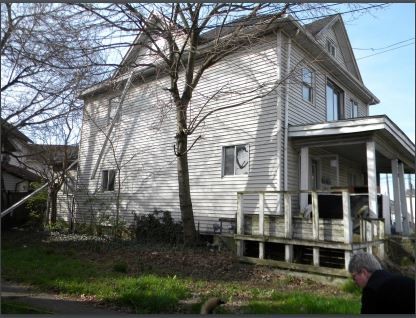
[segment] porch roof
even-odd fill
[[[391,120],[385,115],[381,115],[341,120],[337,121],[302,125],[290,126],[288,135],[296,146],[323,146],[338,145],[340,148],[349,143],[364,143],[368,141],[375,141],[378,150],[386,159],[398,159],[404,162],[407,166],[407,170],[413,172],[415,168],[415,145],[403,131]]]

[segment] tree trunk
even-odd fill
[[[181,215],[183,224],[184,236],[184,241],[185,245],[192,245],[196,243],[197,239],[197,235],[195,227],[193,211],[190,191],[189,176],[187,151],[187,134],[183,133],[178,133],[176,142],[178,155],[177,160],[178,183],[179,187],[179,196]]]
[[[56,224],[57,218],[57,198],[58,190],[57,190],[55,185],[53,185],[50,192],[51,204],[51,225]]]

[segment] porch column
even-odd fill
[[[395,221],[395,229],[396,233],[402,233],[403,229],[402,224],[402,217],[400,199],[400,193],[398,171],[398,160],[394,158],[391,162],[392,168],[392,175],[393,187],[394,199]]]
[[[404,165],[401,161],[398,164],[398,170],[400,199],[401,211],[403,219],[403,234],[408,236],[409,232],[409,224],[407,206],[405,191],[404,170]]]
[[[309,148],[307,147],[302,147],[301,150],[300,154],[301,158],[300,177],[300,190],[309,190]],[[308,204],[308,193],[301,193],[300,196],[300,208],[301,210],[305,208]]]
[[[390,197],[387,195],[382,195],[382,207],[384,222],[384,230],[386,234],[390,235],[391,233],[391,223],[390,218],[391,220],[390,201]]]
[[[366,143],[367,163],[368,188],[369,200],[369,209],[370,217],[378,217],[377,208],[377,180],[376,163],[375,142],[371,141]]]

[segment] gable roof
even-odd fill
[[[337,14],[313,22],[305,26],[301,24],[294,18],[290,15],[285,15],[274,20],[270,24],[270,18],[276,17],[273,15],[261,15],[251,18],[256,21],[250,20],[244,21],[244,26],[250,30],[254,25],[265,25],[264,34],[280,29],[284,31],[288,37],[298,37],[298,42],[303,44],[310,55],[314,58],[320,57],[321,62],[330,69],[333,76],[338,77],[343,81],[347,81],[347,88],[356,92],[364,101],[370,105],[378,104],[380,101],[364,84],[360,75],[342,18]],[[341,45],[346,47],[346,55],[343,57],[347,59],[347,68],[336,61],[318,41],[319,37],[324,34],[326,29],[333,25],[336,26],[336,36],[342,41]],[[94,94],[107,91],[115,84],[126,82],[130,75],[117,71],[115,76],[110,79],[86,89],[78,97],[85,98]],[[133,68],[136,73],[136,78],[143,78],[154,75],[163,65],[161,64],[137,69]],[[137,45],[132,46],[123,59],[122,64],[133,59],[140,48],[140,43],[139,39],[143,39],[143,32],[137,36],[135,42]],[[204,37],[207,41],[201,44],[200,50],[204,50],[209,46],[217,31],[213,29],[201,35],[202,41]],[[234,20],[227,25],[233,30],[232,24],[236,25]],[[323,60],[321,59],[322,54],[328,56]],[[265,21],[261,24],[257,21]]]
[[[333,28],[341,49],[348,71],[352,74],[361,82],[363,82],[349,39],[341,14],[336,14],[315,21],[304,26],[305,29],[317,40],[325,36],[325,34],[329,29]]]
[[[315,37],[327,26],[336,18],[336,15],[333,15],[317,20],[305,25],[305,29]]]

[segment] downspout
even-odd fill
[[[291,52],[292,40],[290,36],[288,39],[288,44],[286,71],[287,76],[285,86],[286,86],[285,99],[285,106],[284,129],[284,191],[288,191],[288,113],[289,105],[290,85],[289,74],[290,70],[291,56]]]

